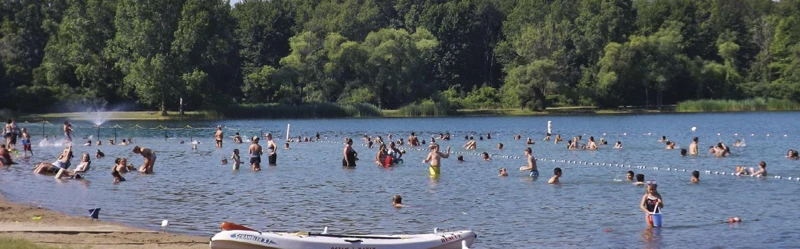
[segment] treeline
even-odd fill
[[[371,104],[384,109],[395,109],[414,103],[435,103],[454,108],[512,108],[541,109],[551,106],[596,106],[612,108],[624,105],[657,105],[693,99],[739,99],[760,97],[800,101],[800,0],[373,0],[243,0],[233,5],[221,0],[2,0],[0,7],[0,94],[2,107],[25,112],[48,111],[51,107],[84,108],[135,102],[143,108],[176,110],[182,98],[188,109],[205,109],[263,103],[299,105],[306,103]]]

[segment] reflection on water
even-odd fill
[[[680,248],[739,247],[792,248],[800,238],[794,223],[797,215],[785,208],[799,205],[800,182],[773,178],[761,179],[702,173],[700,184],[689,184],[691,171],[732,172],[735,165],[754,166],[763,159],[772,175],[800,177],[800,163],[782,157],[789,148],[797,149],[798,113],[750,113],[746,114],[476,118],[300,120],[265,120],[204,122],[108,122],[104,126],[141,127],[117,129],[117,138],[134,138],[135,144],[154,149],[158,155],[154,175],[126,174],[127,181],[115,185],[109,171],[116,157],[125,157],[139,167],[144,160],[131,152],[132,146],[75,146],[76,155],[101,149],[108,157],[94,160],[86,180],[59,180],[31,173],[34,164],[55,159],[61,147],[34,147],[35,157],[15,159],[21,164],[0,169],[0,189],[12,200],[39,205],[75,215],[86,215],[86,209],[102,208],[100,219],[118,221],[158,231],[162,219],[170,219],[170,231],[207,236],[217,231],[220,223],[226,220],[270,231],[319,231],[327,225],[331,232],[377,233],[426,233],[435,227],[455,229],[472,228],[481,236],[475,248],[585,248],[589,247],[636,248],[676,247]],[[428,151],[406,148],[405,163],[387,170],[372,163],[376,150],[359,145],[363,133],[406,139],[413,130],[422,140],[449,131],[454,140],[437,142],[464,156],[466,161],[459,164],[454,157],[442,161],[441,175],[431,179],[427,165],[422,162]],[[292,124],[292,137],[319,134],[326,138],[319,142],[292,143],[290,150],[279,149],[277,165],[253,173],[247,165],[247,144],[234,144],[227,139],[222,149],[214,148],[213,137],[215,125],[223,124],[227,136],[237,132],[247,138],[267,131],[283,138],[287,122]],[[647,180],[657,180],[665,203],[664,228],[648,229],[638,205],[645,190],[622,180],[629,169],[646,175]],[[598,151],[567,151],[564,144],[540,141],[526,146],[525,139],[515,141],[513,136],[544,138],[548,120],[552,120],[554,132],[568,140],[575,135],[610,141]],[[736,139],[746,135],[748,147],[732,147],[733,156],[719,159],[710,156],[680,157],[680,148],[687,148],[694,135],[704,147],[722,141],[729,145]],[[523,149],[530,146],[535,157],[587,163],[538,162],[541,180],[532,179],[527,173],[514,170],[525,164]],[[341,168],[343,137],[357,138],[354,148],[362,156],[357,168]],[[75,122],[76,138],[91,135],[105,143],[114,137],[112,129],[101,129],[99,136],[90,123]],[[229,157],[233,149],[240,149],[244,163],[238,172],[219,162],[222,157]],[[479,140],[475,151],[463,151],[464,136],[492,132],[492,139]],[[559,185],[546,184],[556,166],[564,170]],[[393,209],[390,199],[399,193],[409,208]],[[668,152],[657,140],[664,135],[679,148]],[[733,227],[722,222],[733,216],[740,216],[746,221]],[[599,163],[649,166],[645,169],[610,167]],[[477,154],[486,151],[494,160],[483,162]],[[705,239],[711,237],[750,238],[736,241]],[[508,177],[497,177],[499,167],[510,169]],[[159,127],[193,127],[210,129],[149,129]],[[56,134],[60,127],[48,126],[44,133]],[[625,149],[612,149],[615,141],[622,141]],[[201,142],[194,151],[190,142],[193,138]],[[505,148],[498,150],[497,143],[503,143]]]

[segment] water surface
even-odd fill
[[[101,149],[108,157],[94,161],[86,181],[62,180],[31,174],[34,162],[54,160],[61,147],[34,147],[36,156],[10,168],[0,169],[0,187],[9,200],[34,204],[76,215],[85,215],[88,208],[102,207],[101,218],[158,231],[161,219],[170,219],[170,231],[211,237],[222,221],[230,221],[269,231],[321,231],[325,225],[332,232],[374,233],[429,233],[433,228],[474,229],[480,236],[475,248],[711,248],[794,248],[800,236],[796,231],[799,182],[800,162],[782,158],[789,148],[797,149],[799,113],[741,113],[727,114],[519,117],[299,120],[260,120],[205,122],[105,122],[102,127],[116,126],[117,139],[132,137],[137,145],[153,148],[159,154],[154,175],[127,174],[128,181],[115,185],[109,173],[115,157],[126,157],[138,166],[143,159],[131,152],[132,146],[75,146],[76,155]],[[360,160],[356,169],[342,169],[341,162],[343,136],[359,137],[365,134],[407,138],[413,130],[423,139],[446,132],[453,134],[453,140],[438,142],[465,156],[466,162],[458,164],[454,157],[443,161],[441,178],[431,179],[422,160],[428,152],[408,149],[404,164],[387,170],[372,163],[376,150],[361,146],[362,140],[356,139]],[[245,166],[237,172],[219,162],[237,147],[246,161],[247,144],[237,145],[226,139],[224,149],[213,148],[213,126],[223,124],[227,136],[239,131],[244,138],[268,131],[283,139],[289,122],[293,136],[312,136],[319,132],[324,141],[312,143],[291,143],[291,150],[279,149],[278,165],[254,173]],[[664,228],[648,229],[638,205],[645,190],[622,180],[627,170],[645,174],[648,180],[657,180],[665,202]],[[657,141],[662,134],[685,149],[694,135],[700,138],[701,149],[720,141],[730,145],[736,139],[744,139],[747,147],[733,148],[734,155],[725,159],[707,156],[681,157],[678,150],[668,151]],[[597,151],[568,151],[564,145],[541,141],[550,119],[555,133],[563,134],[565,141],[576,135],[611,141]],[[536,157],[549,159],[538,163],[542,177],[535,180],[516,170],[525,164],[523,152],[527,136],[538,141],[532,148]],[[755,166],[760,161],[767,161],[770,177],[763,179],[729,176],[735,165]],[[59,125],[24,124],[39,142],[42,134],[58,134]],[[464,136],[491,133],[493,139],[478,141],[477,151],[463,151]],[[98,130],[89,123],[75,122],[76,136],[97,139]],[[565,171],[560,185],[547,185],[547,180],[556,166]],[[391,208],[391,197],[400,193],[409,208]],[[101,127],[99,135],[104,144],[114,137],[114,129]],[[703,171],[700,184],[689,184],[691,170]],[[733,226],[722,222],[732,216],[742,216],[745,222]],[[472,154],[485,151],[495,156],[487,162]],[[509,177],[497,177],[499,167],[509,168]],[[612,149],[614,141],[623,141],[624,150]],[[197,139],[202,143],[193,151],[189,139]],[[618,168],[590,163],[623,164]],[[513,140],[515,134],[522,134],[523,140]],[[496,143],[503,143],[505,148],[498,151]]]

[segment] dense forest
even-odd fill
[[[219,0],[0,0],[0,107],[25,112],[52,111],[54,107],[67,108],[103,107],[132,102],[142,109],[177,110],[182,98],[188,109],[212,109],[219,106],[277,103],[300,105],[306,103],[366,103],[390,110],[425,100],[464,108],[521,108],[537,110],[555,106],[597,106],[605,108],[669,104],[691,99],[739,99],[757,97],[800,100],[800,0],[383,0],[246,0],[233,4]]]

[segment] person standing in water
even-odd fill
[[[251,141],[252,141],[252,143],[249,148],[250,161],[251,167],[253,171],[260,171],[261,155],[263,154],[263,150],[261,146],[258,144],[259,140],[258,136],[254,136]]]
[[[217,129],[217,130],[215,134],[215,138],[216,146],[217,148],[221,148],[223,144],[223,139],[224,135],[222,130],[222,126],[218,124]]]
[[[22,137],[23,151],[24,155],[22,156],[27,156],[27,152],[30,152],[32,157],[33,155],[31,143],[31,137],[26,128],[22,128]]]
[[[241,162],[239,153],[239,149],[234,149],[231,158],[232,161],[233,159],[233,170],[238,170],[240,166]]]
[[[431,144],[430,147],[431,151],[423,162],[424,163],[430,163],[430,167],[429,169],[431,176],[436,176],[440,175],[440,171],[441,161],[442,158],[448,158],[450,153],[451,148],[448,146],[446,153],[442,153],[438,150],[440,149],[438,144]]]
[[[650,226],[653,226],[651,215],[657,207],[659,210],[663,208],[663,201],[662,196],[658,193],[657,188],[657,184],[655,180],[651,180],[646,182],[646,192],[642,198],[640,205],[641,210],[645,213],[646,221]]]
[[[67,121],[64,122],[63,131],[67,142],[72,142],[72,138],[71,137],[73,129],[72,130],[72,125]]]
[[[352,148],[353,140],[347,137],[346,141],[344,151],[343,150],[344,158],[342,159],[342,163],[344,167],[356,167],[356,162],[357,152]]]
[[[266,144],[268,151],[268,162],[270,166],[276,166],[277,154],[277,145],[274,141],[272,136],[271,133],[267,133],[266,136],[267,140],[267,144]]]
[[[520,168],[520,171],[524,171],[528,170],[530,171],[529,176],[532,177],[538,177],[539,175],[535,157],[532,154],[532,149],[528,147],[524,150],[527,162],[528,165]]]
[[[134,153],[142,155],[144,158],[144,162],[142,166],[140,167],[139,172],[147,174],[151,174],[154,173],[154,164],[156,160],[156,155],[151,149],[137,146],[136,145],[133,149]]]
[[[559,180],[562,175],[562,169],[558,167],[554,169],[554,176],[549,179],[548,184],[559,184],[560,182]]]
[[[698,144],[699,140],[698,137],[694,137],[692,142],[689,147],[689,154],[692,155],[698,155]]]

